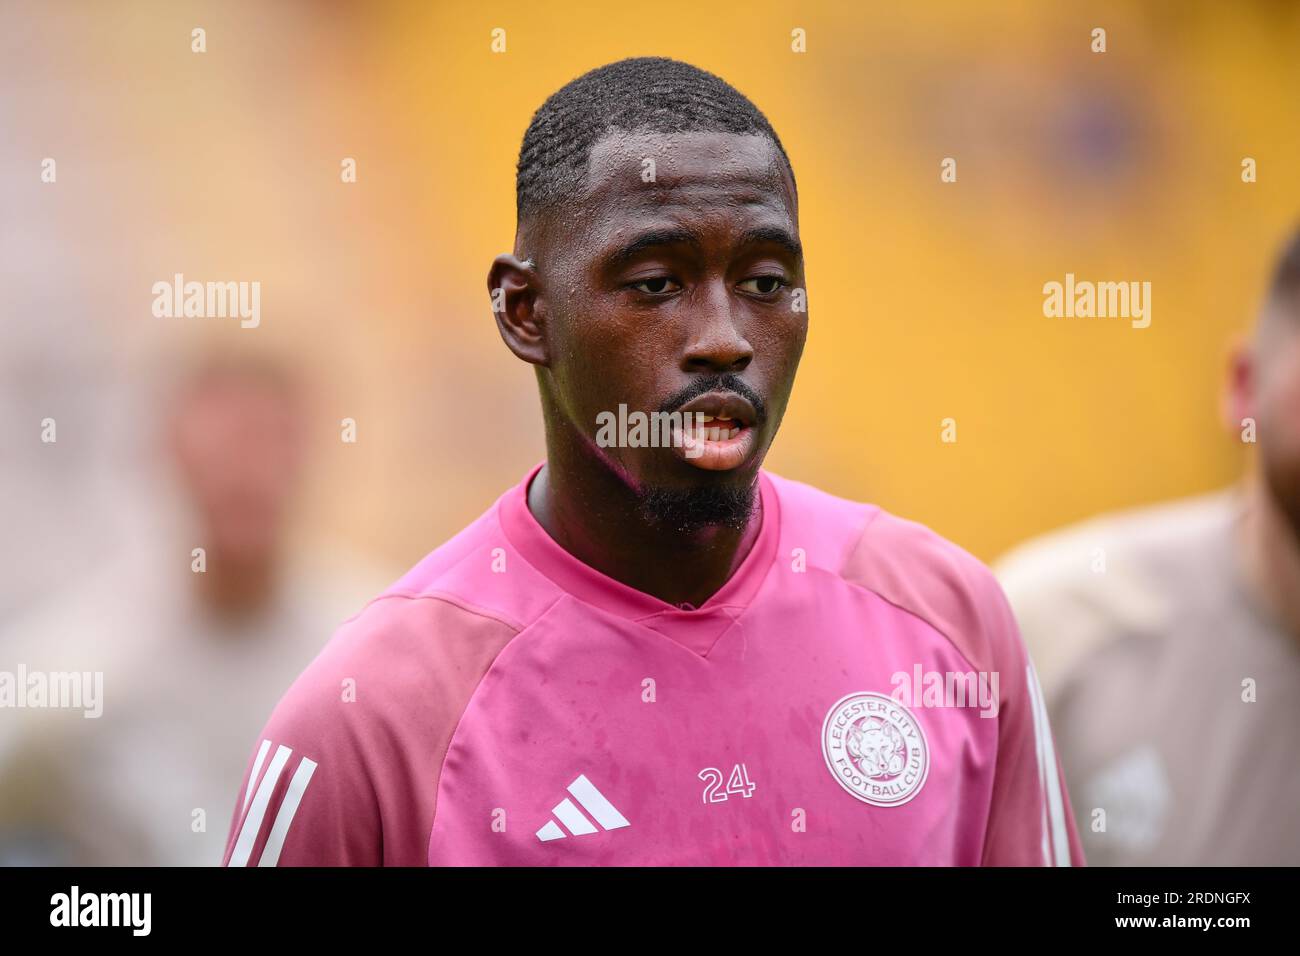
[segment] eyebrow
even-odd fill
[[[612,270],[620,268],[636,258],[646,250],[676,245],[688,245],[697,249],[700,245],[698,238],[689,231],[678,229],[659,229],[645,232],[626,245],[610,254],[605,260],[605,267]],[[786,230],[779,227],[761,227],[744,232],[740,241],[741,246],[772,244],[780,247],[796,259],[801,261],[803,253],[801,243]]]
[[[677,245],[689,245],[699,249],[699,241],[693,234],[685,230],[675,229],[659,229],[645,232],[623,247],[610,254],[605,261],[605,267],[612,270],[622,267],[648,249]]]
[[[778,227],[763,227],[747,231],[741,238],[741,246],[764,244],[772,244],[781,247],[797,260],[801,260],[803,255],[802,244],[785,229]]]

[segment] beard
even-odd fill
[[[717,483],[694,488],[675,488],[650,484],[642,488],[637,495],[638,509],[643,519],[658,527],[689,535],[707,527],[720,527],[743,531],[754,512],[757,475],[753,481],[744,485]],[[761,427],[767,416],[767,407],[761,395],[736,374],[726,373],[713,376],[701,377],[663,403],[658,410],[662,413],[671,413],[693,399],[712,391],[737,393],[750,402],[756,413],[755,428]]]
[[[684,489],[651,486],[643,489],[638,496],[638,508],[643,518],[653,525],[680,533],[689,534],[708,527],[722,527],[738,530],[745,529],[754,511],[756,482],[745,485],[716,485]]]

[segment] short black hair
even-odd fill
[[[517,215],[520,220],[570,198],[583,184],[592,147],[610,132],[721,132],[768,137],[777,147],[794,182],[793,169],[779,138],[762,112],[746,97],[720,77],[686,63],[662,57],[629,58],[597,68],[573,80],[551,95],[535,113],[521,145],[517,170]]]

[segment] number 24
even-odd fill
[[[726,785],[725,790],[721,789],[724,776],[718,768],[706,768],[700,771],[698,777],[707,783],[703,794],[703,803],[717,803],[726,801],[730,794],[737,793],[746,798],[751,797],[756,787],[749,779],[745,765],[741,763],[734,766]]]

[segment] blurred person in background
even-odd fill
[[[1300,612],[1300,238],[1294,233],[1274,272],[1252,341],[1235,348],[1222,407],[1228,428],[1259,447],[1241,485],[1205,496],[1086,522],[1018,547],[996,566],[1038,668],[1087,858],[1096,865],[1300,865]]]
[[[388,579],[350,556],[320,549],[295,549],[289,544],[293,506],[307,467],[304,396],[294,376],[274,360],[224,356],[207,359],[183,380],[168,406],[162,458],[172,494],[146,483],[134,537],[96,575],[15,621],[0,638],[3,671],[102,673],[101,716],[83,716],[88,709],[0,709],[0,864],[214,865],[220,862],[229,810],[229,781],[241,774],[249,746],[281,691],[310,661],[331,632]]]

